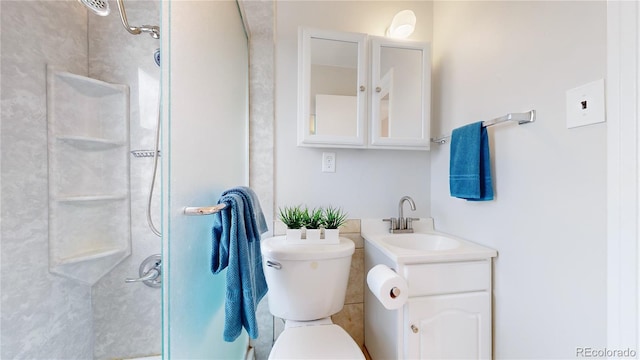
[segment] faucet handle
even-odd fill
[[[406,218],[406,223],[407,227],[405,228],[410,229],[412,229],[412,222],[414,221],[418,221],[421,219],[419,218],[414,218],[408,217],[410,218]]]
[[[383,221],[389,221],[390,223],[390,227],[389,231],[391,232],[393,230],[398,229],[397,223],[397,219],[392,217],[392,218],[383,219]]]

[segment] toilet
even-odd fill
[[[359,347],[346,331],[332,322],[331,317],[343,308],[350,270],[351,258],[355,248],[354,244],[350,239],[340,238],[339,244],[288,244],[284,235],[267,239],[261,241],[261,247],[265,277],[269,288],[268,295],[269,306],[271,314],[285,320],[285,327],[273,346],[269,356],[269,360],[286,359],[366,359]]]

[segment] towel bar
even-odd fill
[[[205,207],[185,207],[184,210],[184,214],[187,215],[191,216],[198,215],[210,215],[218,212],[226,207],[224,203],[213,206]]]
[[[495,125],[501,123],[509,121],[516,121],[520,125],[530,123],[535,121],[536,117],[536,110],[532,110],[524,113],[510,113],[504,116],[497,118],[491,120],[483,121],[482,126],[487,127]],[[443,144],[447,143],[447,139],[451,137],[449,135],[436,138],[432,138],[431,142],[439,144]]]

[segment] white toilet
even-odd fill
[[[269,287],[268,296],[270,313],[285,320],[285,328],[273,346],[268,359],[366,359],[359,347],[346,331],[339,326],[332,323],[330,316],[337,313],[343,308],[350,269],[351,258],[355,248],[354,244],[350,239],[341,238],[339,244],[327,245],[310,245],[288,244],[284,236],[264,239],[261,243],[265,277]]]

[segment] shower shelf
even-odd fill
[[[127,85],[113,84],[47,67],[47,111],[49,182],[49,268],[51,273],[71,279],[84,284],[93,285],[131,254],[131,224],[129,162],[129,89]]]
[[[107,257],[114,255],[126,254],[128,251],[128,249],[122,248],[111,248],[109,249],[98,249],[78,254],[64,258],[58,259],[58,265],[64,265],[75,264],[90,261]]]
[[[72,146],[82,150],[104,150],[121,147],[127,144],[123,141],[89,137],[81,136],[75,136],[65,135],[63,136],[56,136],[57,139]]]
[[[125,85],[108,83],[97,79],[89,78],[84,76],[63,71],[59,71],[50,67],[48,68],[54,72],[55,72],[55,76],[62,81],[74,88],[78,92],[93,97],[103,97],[111,95],[119,95],[122,93],[122,89],[126,87]]]
[[[54,198],[54,200],[63,203],[81,203],[88,202],[111,201],[120,201],[128,199],[126,193],[121,195],[82,195],[74,196],[76,195],[68,196],[59,196]]]

